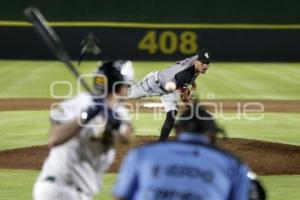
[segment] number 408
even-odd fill
[[[197,41],[197,36],[195,32],[189,31],[185,31],[177,35],[175,32],[171,31],[164,31],[160,33],[158,33],[155,31],[150,31],[146,33],[146,35],[139,41],[138,48],[140,50],[145,50],[149,52],[147,53],[154,54],[158,52],[156,51],[159,51],[164,54],[172,54],[178,51],[183,54],[192,54],[196,52],[198,48]]]

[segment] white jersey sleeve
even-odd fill
[[[59,123],[57,124],[62,124],[70,122],[74,120],[79,116],[82,111],[86,110],[90,106],[94,104],[90,95],[91,94],[86,93],[82,93],[70,99],[53,105],[50,112],[50,120],[52,124]]]

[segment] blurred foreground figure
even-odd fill
[[[132,129],[128,113],[125,107],[121,105],[118,96],[126,97],[129,83],[133,78],[133,69],[130,61],[115,61],[105,63],[99,68],[94,80],[95,90],[93,95],[88,93],[84,92],[68,100],[59,103],[51,112],[51,126],[48,144],[51,149],[40,174],[34,186],[33,197],[36,200],[90,200],[101,189],[103,173],[109,168],[115,157],[115,145],[116,141],[124,143],[128,142]]]
[[[251,197],[259,194],[252,195],[256,190],[252,185],[251,172],[247,166],[233,155],[218,148],[214,145],[217,133],[222,132],[210,114],[197,105],[194,105],[184,112],[175,123],[175,127],[177,139],[174,141],[153,143],[131,150],[126,157],[123,162],[113,193],[115,200],[145,199],[150,200],[171,200],[175,199],[194,200],[237,200],[260,199]]]

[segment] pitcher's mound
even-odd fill
[[[232,138],[228,139],[222,139],[218,142],[220,147],[232,152],[249,164],[252,169],[257,173],[261,175],[289,175],[300,174],[300,146],[289,145],[285,144],[266,142],[254,140]],[[40,169],[44,160],[48,153],[48,149],[45,145],[25,148],[1,151],[0,154],[0,168],[23,169]],[[108,172],[117,172],[121,161],[125,153],[132,147],[150,142],[157,141],[158,138],[154,136],[137,136],[135,142],[130,146],[121,145],[117,146],[117,154],[116,159],[113,165]]]

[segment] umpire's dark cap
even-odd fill
[[[200,134],[211,133],[209,134],[226,133],[223,129],[218,126],[211,114],[208,113],[203,107],[198,104],[193,104],[193,106],[189,106],[187,110],[183,112],[175,123],[174,127],[179,129],[182,131],[191,132],[196,134]]]
[[[205,49],[200,49],[197,54],[197,60],[198,60],[203,63],[208,64],[211,62],[211,52],[210,54],[209,50]]]

